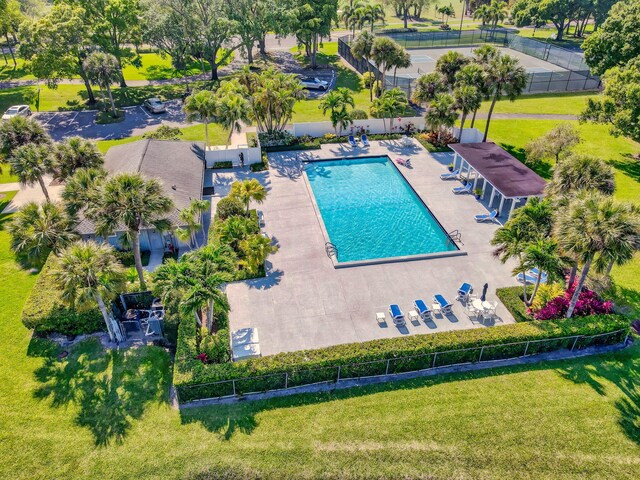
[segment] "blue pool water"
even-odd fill
[[[305,170],[330,240],[338,248],[338,262],[357,261],[433,253],[457,250],[456,246],[451,243],[440,225],[400,174],[387,156],[346,160],[313,162],[306,165]]]

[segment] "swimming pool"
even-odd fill
[[[314,161],[305,165],[305,172],[330,242],[336,246],[338,263],[433,254],[458,250],[435,218],[406,181],[388,157],[380,157],[330,161]]]

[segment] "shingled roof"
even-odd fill
[[[106,153],[104,166],[111,176],[120,173],[140,173],[149,178],[155,178],[162,184],[164,193],[174,200],[175,210],[167,216],[175,226],[182,226],[178,216],[179,211],[189,205],[192,199],[201,199],[204,177],[204,164],[202,158],[202,150],[195,144],[190,142],[147,139],[112,147]],[[95,234],[95,228],[89,220],[83,218],[78,226],[80,234]]]

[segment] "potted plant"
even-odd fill
[[[453,172],[454,168],[454,164],[452,163],[451,162],[448,166],[448,170],[451,172]]]
[[[474,196],[475,194],[476,199],[480,199],[483,194],[483,190],[481,188],[477,188],[473,190]]]

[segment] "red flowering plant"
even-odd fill
[[[613,305],[610,300],[604,301],[593,291],[585,288],[583,288],[579,295],[573,315],[574,316],[584,316],[613,313]],[[562,318],[566,315],[573,295],[575,290],[575,284],[566,290],[564,294],[551,300],[543,307],[534,314],[534,318],[538,320],[546,320]]]

